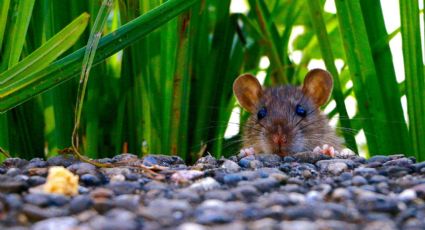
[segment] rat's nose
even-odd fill
[[[281,146],[286,144],[287,142],[287,135],[283,134],[273,134],[272,137],[272,141],[277,145]]]

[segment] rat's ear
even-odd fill
[[[258,103],[262,95],[262,87],[258,81],[253,75],[249,74],[242,74],[234,81],[233,86],[233,91],[240,105],[249,112],[253,113],[256,109]]]
[[[304,84],[302,90],[304,94],[310,97],[317,106],[321,106],[327,102],[332,91],[333,85],[333,80],[331,74],[327,71],[320,69],[311,69],[307,74],[304,80]]]

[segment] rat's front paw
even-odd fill
[[[330,156],[331,157],[335,157],[337,152],[334,148],[334,147],[327,144],[324,144],[322,147],[318,146],[313,149],[314,154],[315,153],[318,153]]]
[[[248,156],[255,155],[255,151],[253,147],[248,147],[250,148],[245,148],[241,149],[239,155],[237,155],[241,158]]]
[[[325,143],[322,147],[318,146],[314,148],[313,152],[323,154],[332,157],[348,158],[352,156],[356,155],[353,151],[347,148],[342,149],[340,152],[336,150],[335,149],[334,147],[326,144]]]
[[[339,157],[345,158],[349,158],[349,157],[357,155],[350,149],[346,148],[342,149],[339,153],[338,151],[336,155]]]

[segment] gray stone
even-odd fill
[[[78,220],[76,218],[72,217],[59,217],[55,218],[52,218],[41,221],[38,222],[31,227],[32,230],[70,230],[76,228],[78,224]]]

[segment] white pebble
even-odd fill
[[[398,198],[402,201],[408,201],[416,199],[417,197],[416,191],[415,191],[412,189],[407,189],[405,190],[398,195]]]

